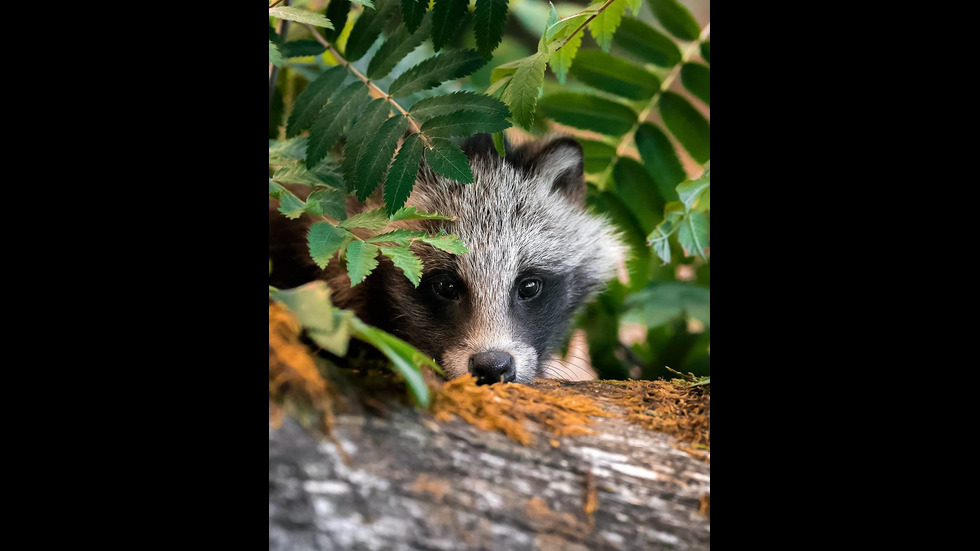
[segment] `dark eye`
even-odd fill
[[[518,283],[518,294],[521,299],[529,299],[534,297],[540,292],[542,285],[541,280],[536,278],[527,278]]]
[[[442,299],[447,300],[458,300],[460,287],[452,278],[443,276],[432,281],[431,286],[432,289],[435,294]]]

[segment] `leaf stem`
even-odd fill
[[[559,51],[563,46],[567,44],[572,37],[579,32],[590,22],[605,10],[609,6],[616,0],[607,0],[599,9],[581,24],[563,41],[555,51]],[[583,12],[579,12],[579,14],[583,13],[585,10]]]
[[[419,125],[392,97],[392,96],[381,89],[368,78],[355,68],[352,63],[346,60],[315,28],[310,25],[303,25],[310,30],[316,40],[326,47],[340,64],[346,67],[353,75],[364,83],[369,89],[374,97],[379,97],[384,99],[402,115],[407,119],[412,130],[417,133],[428,149],[431,149],[431,144],[428,137],[422,133]]]
[[[276,1],[269,5],[269,9],[273,8],[274,7],[281,2],[283,1],[281,0],[276,0]]]
[[[636,122],[628,133],[621,138],[617,146],[615,155],[609,165],[600,176],[597,186],[600,190],[605,189],[606,184],[618,160],[626,151],[634,141],[635,134],[638,130],[639,126],[645,122],[659,101],[663,93],[668,90],[679,73],[682,67],[694,54],[698,49],[702,41],[710,35],[710,22],[701,30],[698,40],[694,41],[684,52],[680,61],[673,66],[657,91],[645,107],[640,113]]]
[[[280,68],[270,63],[269,70],[270,85],[269,92],[269,102],[270,106],[274,93],[277,79]],[[285,36],[288,31],[289,25],[289,20],[281,19],[277,25],[276,34],[281,37],[281,42],[284,43]],[[271,5],[270,4],[270,9],[273,7],[283,0],[279,0]],[[286,5],[289,6],[292,0],[287,0]]]

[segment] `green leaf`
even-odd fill
[[[638,129],[635,135],[635,141],[643,163],[648,172],[656,183],[662,197],[667,201],[677,200],[675,187],[686,178],[686,174],[679,160],[669,139],[663,131],[652,123],[643,123]]]
[[[402,246],[407,246],[411,243],[413,239],[419,239],[428,235],[426,232],[420,230],[396,229],[365,240],[369,243],[377,244],[382,243],[390,243]]]
[[[707,39],[700,43],[700,50],[702,58],[707,62],[710,63],[710,39]]]
[[[435,96],[422,99],[415,103],[409,111],[413,118],[420,123],[424,122],[433,117],[456,112],[471,112],[503,118],[510,117],[510,112],[506,104],[495,98],[489,96],[468,91],[459,91],[451,94]]]
[[[548,55],[540,52],[520,60],[509,84],[503,92],[501,100],[509,106],[514,123],[528,131],[534,119],[534,114],[540,87],[542,86]]]
[[[400,114],[396,114],[388,119],[377,128],[375,133],[368,136],[362,147],[363,151],[370,152],[359,156],[354,183],[353,183],[358,199],[362,201],[366,200],[384,179],[400,139],[408,127],[408,120]]]
[[[438,52],[441,48],[453,39],[459,31],[467,15],[468,0],[435,0],[433,7],[433,33],[432,37],[434,50]]]
[[[314,166],[327,155],[331,148],[335,145],[345,129],[369,98],[366,87],[360,81],[356,81],[339,91],[318,113],[312,125],[308,142],[306,163],[307,167]]]
[[[278,199],[283,191],[286,191],[286,188],[276,182],[271,178],[269,178],[269,196]]]
[[[496,151],[500,157],[505,157],[506,153],[503,135],[503,131],[492,134],[492,140]]]
[[[663,67],[672,67],[681,61],[682,54],[672,39],[638,19],[625,16],[613,40],[613,44],[646,62]]]
[[[405,382],[411,394],[420,407],[429,407],[429,391],[418,366],[423,365],[429,365],[438,372],[443,372],[434,361],[404,341],[379,329],[369,326],[355,317],[351,321],[353,328],[352,334],[359,339],[373,345],[391,360],[393,369]]]
[[[500,131],[511,126],[507,120],[498,114],[489,114],[471,111],[467,110],[444,114],[433,117],[421,125],[421,132],[425,135],[431,137],[468,137],[478,133],[491,133]]]
[[[698,212],[692,212],[687,214],[678,230],[678,241],[685,251],[686,255],[690,256],[695,254],[703,259],[707,258],[703,249],[709,246],[708,222],[705,214]]]
[[[422,23],[414,32],[410,32],[403,22],[383,43],[371,60],[367,70],[368,79],[376,80],[387,76],[396,65],[400,61],[422,44],[431,32],[431,17],[424,17]]]
[[[327,49],[316,40],[297,40],[288,42],[282,45],[282,56],[288,58],[314,56],[322,54]]]
[[[690,155],[698,162],[702,164],[710,160],[710,127],[708,122],[689,102],[679,95],[672,92],[663,93],[659,102],[659,110],[668,128]]]
[[[425,159],[433,171],[449,179],[464,183],[472,183],[474,179],[467,157],[457,145],[444,138],[436,138],[431,141],[433,148],[425,150]]]
[[[281,67],[282,63],[282,57],[279,50],[275,44],[270,40],[269,45],[269,62],[278,67]]]
[[[308,10],[287,6],[277,6],[268,10],[270,16],[325,28],[329,29],[333,29],[333,25],[324,15],[312,12]]]
[[[362,6],[368,7],[374,9],[375,9],[375,7],[374,3],[370,0],[352,0],[353,2]]]
[[[657,77],[644,69],[629,62],[624,61],[604,52],[596,50],[586,50],[579,53],[575,64],[571,69],[571,74],[582,82],[600,90],[634,100],[649,100],[659,90],[661,83]]]
[[[677,194],[679,198],[684,205],[686,209],[690,210],[700,195],[707,190],[710,185],[710,170],[706,170],[701,177],[695,180],[689,180],[679,184],[676,188]]]
[[[669,263],[671,258],[670,248],[668,239],[670,235],[677,231],[679,223],[681,223],[685,212],[683,204],[678,201],[674,201],[667,204],[664,209],[664,218],[647,238],[647,244],[651,246],[653,250],[661,259],[665,265]]]
[[[676,0],[649,0],[649,4],[654,15],[667,31],[679,39],[691,41],[699,39],[700,28],[697,22],[687,9]]]
[[[552,53],[549,60],[549,65],[561,84],[565,84],[568,71],[571,67],[581,44],[583,32],[575,34],[567,43],[558,50]]]
[[[619,230],[625,242],[630,248],[626,261],[626,267],[630,281],[628,288],[632,290],[639,289],[649,281],[651,258],[650,251],[646,244],[643,231],[633,212],[625,205],[622,198],[611,190],[601,191],[590,188],[589,203],[594,206],[597,212],[610,218]]]
[[[380,249],[383,255],[391,259],[395,266],[402,270],[405,275],[414,286],[417,287],[421,278],[423,267],[422,261],[415,256],[407,247],[401,247],[381,246]]]
[[[380,231],[388,225],[389,219],[383,209],[379,208],[354,215],[339,223],[338,227],[344,229],[351,230],[355,228],[364,228],[376,232]]]
[[[540,106],[542,113],[560,123],[582,129],[594,131],[612,136],[621,136],[630,130],[636,121],[637,115],[633,110],[619,103],[591,95],[579,93],[559,93],[541,98]]]
[[[320,205],[318,208],[321,213],[334,219],[341,221],[347,219],[346,210],[346,196],[342,191],[336,190],[331,190],[321,189],[312,192],[307,198],[306,202],[308,207],[312,204]]]
[[[623,201],[634,214],[644,234],[650,233],[663,217],[663,210],[666,202],[659,192],[655,183],[642,165],[630,158],[621,158],[616,162],[613,172],[613,177],[616,191]]]
[[[429,0],[401,0],[402,15],[404,23],[410,32],[414,32],[418,29],[428,8]]]
[[[346,26],[349,13],[350,13],[350,0],[330,0],[326,12],[326,17],[335,24],[335,28],[326,30],[322,33],[329,42],[334,42]]]
[[[476,0],[474,28],[478,50],[484,57],[489,58],[494,50],[500,43],[503,35],[508,7],[508,0]]]
[[[685,63],[681,70],[681,77],[684,87],[695,96],[702,100],[705,104],[710,106],[710,69],[705,65],[697,63]]]
[[[624,302],[625,311],[622,320],[640,323],[650,328],[660,326],[684,314],[710,325],[710,289],[689,283],[671,282],[653,283],[642,290],[627,297]]]
[[[337,252],[345,247],[354,238],[349,232],[335,226],[329,222],[324,221],[313,224],[308,232],[307,239],[310,255],[313,260],[321,269],[325,269],[329,262]]]
[[[432,88],[445,81],[461,78],[472,73],[481,67],[486,62],[475,50],[449,50],[426,59],[401,74],[389,87],[389,93],[395,97],[407,96],[416,92]]]
[[[311,125],[316,115],[346,77],[347,73],[344,67],[336,66],[325,70],[320,75],[307,85],[297,98],[287,122],[286,137],[292,138]]]
[[[418,211],[416,206],[411,206],[407,207],[403,207],[389,217],[390,221],[413,220],[453,220],[452,217],[443,215],[439,213],[429,213]]]
[[[287,189],[283,188],[279,193],[280,205],[278,211],[290,219],[297,219],[302,215],[306,207],[305,203],[302,201]]]
[[[598,173],[603,171],[610,163],[613,157],[615,157],[616,148],[603,142],[592,140],[578,139],[583,148],[584,158],[584,168],[586,173]]]
[[[418,135],[413,133],[405,139],[388,173],[384,186],[384,197],[386,212],[390,215],[397,214],[398,210],[402,208],[409,196],[414,186],[422,157],[423,145]]]
[[[283,184],[295,184],[304,185],[309,187],[322,186],[328,186],[332,184],[320,175],[328,175],[330,168],[325,164],[318,166],[316,170],[307,170],[304,165],[296,164],[284,165],[274,173],[273,179]]]
[[[643,0],[627,0],[628,6],[631,11],[632,11],[633,15],[638,15]]]
[[[377,246],[356,240],[350,243],[346,253],[348,274],[351,282],[351,287],[355,286],[364,280],[378,265],[378,261],[376,257],[379,251]]]
[[[354,316],[349,312],[332,307],[329,297],[330,292],[325,282],[315,281],[294,289],[273,291],[270,298],[283,304],[295,317],[309,336],[316,344],[333,353],[342,356],[346,354],[351,330],[349,321]]]
[[[622,19],[626,9],[626,2],[618,1],[611,4],[588,25],[588,29],[603,51],[608,52],[614,35]],[[604,0],[595,0],[589,7],[601,5]]]
[[[347,134],[347,140],[344,147],[344,158],[341,166],[344,178],[348,185],[347,191],[352,191],[356,175],[357,164],[362,151],[361,144],[377,130],[379,126],[387,120],[390,113],[390,104],[384,98],[376,98],[367,104],[358,115]]]
[[[307,145],[307,137],[299,137],[281,141],[269,139],[269,165],[282,165],[296,160],[305,158]]]
[[[344,55],[347,61],[352,62],[359,60],[368,51],[380,34],[387,21],[398,5],[398,0],[378,0],[374,10],[362,10],[355,23],[347,40]]]
[[[464,254],[470,252],[466,246],[459,238],[457,234],[441,234],[436,236],[427,236],[422,238],[421,241],[441,250],[455,254]]]

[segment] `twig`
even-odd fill
[[[555,51],[559,51],[563,46],[567,44],[572,37],[579,32],[590,22],[605,10],[609,5],[616,0],[607,0],[597,11],[588,18],[567,37],[564,40]]]
[[[279,67],[275,66],[270,62],[270,75],[269,100],[270,106],[273,97],[279,71]],[[289,20],[280,19],[276,34],[284,38],[289,28]],[[283,0],[278,0],[268,7],[271,8]],[[286,6],[291,5],[291,0],[286,0]]]
[[[388,102],[401,114],[408,120],[411,129],[418,134],[427,147],[431,149],[431,145],[427,137],[421,133],[420,127],[407,111],[406,111],[393,99],[391,95],[382,90],[377,86],[368,78],[359,71],[348,61],[321,35],[310,25],[303,25],[310,30],[316,40],[326,47],[340,64],[346,67],[351,73],[365,84],[373,94],[373,96],[383,98]]]
[[[281,0],[276,0],[276,1],[269,5],[269,7],[270,9],[274,7],[281,2],[283,1]]]

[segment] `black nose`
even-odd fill
[[[513,358],[509,353],[500,351],[490,351],[473,354],[469,360],[469,370],[478,378],[478,384],[490,384],[500,382],[514,382],[516,375]]]

